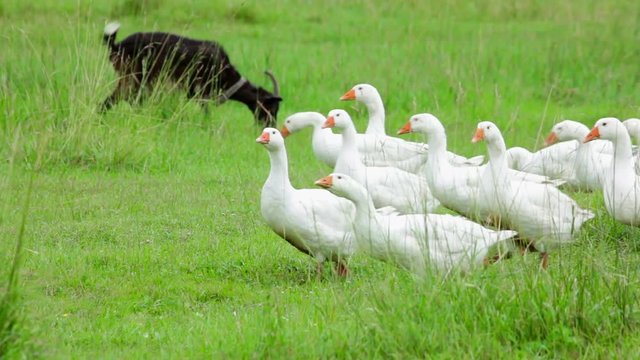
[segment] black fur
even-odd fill
[[[155,85],[160,77],[164,76],[186,87],[188,97],[208,100],[217,98],[218,94],[234,85],[242,77],[231,63],[227,54],[218,42],[191,39],[174,34],[158,32],[142,33],[134,33],[118,43],[115,41],[117,30],[111,34],[104,33],[103,40],[110,49],[110,60],[120,77],[116,90],[104,101],[102,109],[106,111],[120,100],[141,100],[142,94],[141,89],[149,90]],[[268,127],[274,127],[281,98],[276,80],[269,74],[274,85],[274,93],[247,81],[229,99],[243,102],[252,112],[256,120]]]

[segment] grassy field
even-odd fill
[[[626,0],[549,2],[536,0],[475,2],[455,0],[389,2],[383,1],[185,1],[182,7],[164,0],[74,1],[5,1],[0,4],[0,295],[4,297],[18,239],[23,240],[17,292],[0,302],[0,357],[15,358],[236,358],[376,358],[530,358],[535,357],[636,358],[640,356],[640,231],[614,223],[604,209],[601,194],[574,194],[581,204],[599,213],[574,244],[552,253],[549,271],[539,272],[537,256],[519,257],[471,274],[446,278],[433,274],[420,281],[399,268],[360,256],[351,259],[352,276],[342,281],[328,271],[321,281],[315,278],[313,261],[280,239],[262,221],[259,208],[260,190],[270,168],[266,151],[254,141],[261,131],[243,105],[230,102],[206,115],[181,92],[159,91],[140,108],[123,103],[102,116],[96,106],[114,89],[116,79],[100,37],[106,20],[120,20],[119,38],[141,30],[163,30],[222,42],[240,71],[251,80],[269,87],[262,71],[269,67],[281,81],[283,98],[279,120],[295,112],[347,108],[363,130],[367,113],[362,106],[337,101],[355,83],[368,82],[379,88],[387,109],[387,131],[393,133],[415,112],[433,112],[447,126],[450,149],[465,155],[485,153],[484,146],[469,143],[478,120],[494,120],[502,129],[508,145],[538,148],[554,122],[569,118],[591,125],[602,115],[623,118],[640,116],[640,1]],[[308,187],[332,170],[314,160],[307,132],[287,138],[292,182],[298,187]]]

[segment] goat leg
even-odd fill
[[[140,87],[140,83],[134,75],[127,75],[129,76],[124,76],[119,79],[116,88],[112,94],[104,101],[100,109],[100,113],[103,113],[109,110],[121,100],[124,99],[130,101],[132,94],[139,91]]]
[[[188,89],[187,94],[188,99],[194,99],[198,102],[202,109],[205,115],[209,115],[209,111],[210,93],[206,88],[202,89],[199,85],[202,80],[198,78],[192,80],[189,85]]]

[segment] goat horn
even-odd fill
[[[273,91],[274,95],[279,97],[280,95],[279,89],[279,85],[274,75],[268,70],[266,70],[265,73],[271,80],[273,84]]]

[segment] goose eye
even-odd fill
[[[274,131],[272,131],[272,134],[275,135],[277,133]]]
[[[342,176],[337,176],[338,179],[342,179]]]
[[[488,130],[492,127],[489,125],[485,128]]]
[[[362,87],[358,87],[358,90],[362,90]]]
[[[336,114],[336,117],[339,117],[340,115],[340,113]]]
[[[605,121],[603,124],[602,122],[602,126],[606,126],[607,124]]]
[[[285,122],[290,123],[290,120],[288,120]]]

